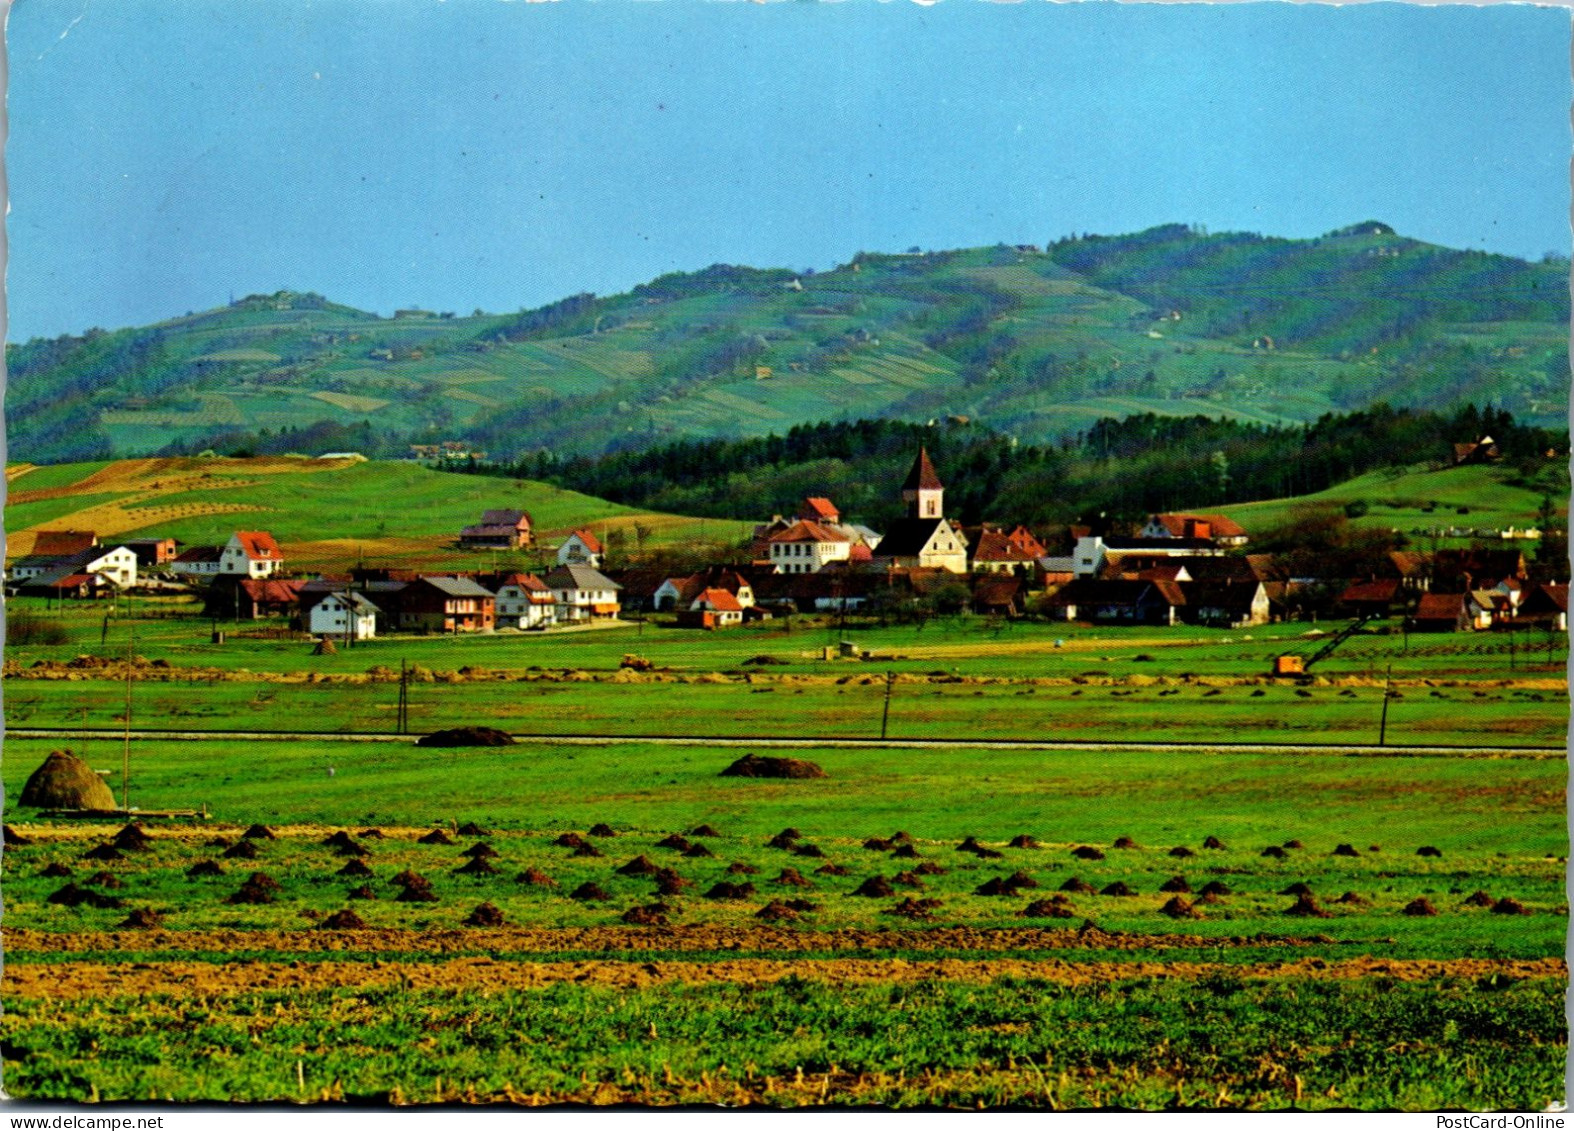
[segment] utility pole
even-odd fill
[[[880,736],[882,740],[886,739],[888,728],[889,712],[894,685],[895,671],[888,671],[887,674]]]
[[[401,658],[401,668],[398,701],[396,716],[396,733],[401,734],[408,733],[408,674],[407,661]]]
[[[1391,697],[1391,674],[1392,666],[1391,663],[1388,667],[1383,696],[1380,723],[1379,747],[1386,745],[1386,726],[1389,701]]]

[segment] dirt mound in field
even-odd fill
[[[162,916],[156,911],[146,908],[139,908],[131,911],[126,918],[117,924],[117,929],[135,929],[140,930],[157,929],[163,926]]]
[[[324,842],[332,847],[336,855],[360,857],[370,855],[369,848],[357,842],[347,834],[341,832]]]
[[[464,921],[464,925],[471,927],[481,927],[486,928],[505,926],[505,918],[502,912],[494,905],[489,902],[484,902],[475,907],[470,914]]]
[[[1293,839],[1285,841],[1282,847],[1289,849],[1304,849],[1304,844],[1298,839]]]
[[[1438,910],[1426,897],[1420,897],[1407,904],[1402,910],[1403,915],[1418,917],[1429,917],[1438,915]]]
[[[1135,896],[1137,892],[1123,881],[1116,881],[1099,890],[1099,894],[1107,896],[1122,897]]]
[[[1262,850],[1261,857],[1280,858],[1286,858],[1287,855],[1284,849],[1278,846],[1270,846]]]
[[[450,846],[456,843],[441,829],[434,829],[418,839],[416,843],[424,845],[439,845]]]
[[[1040,848],[1041,844],[1032,835],[1026,834],[1019,834],[1011,839],[1008,843],[1008,847],[1022,849],[1033,849]]]
[[[1096,894],[1097,890],[1092,884],[1077,877],[1072,877],[1064,882],[1058,889],[1062,892],[1084,894]]]
[[[1074,916],[1074,911],[1069,901],[1062,895],[1047,899],[1033,901],[1018,913],[1018,917],[1029,918],[1070,918]]]
[[[684,851],[692,847],[692,843],[686,838],[680,834],[670,834],[658,842],[653,847]]]
[[[193,865],[186,870],[186,875],[193,878],[225,874],[223,866],[214,860],[203,860]]]
[[[921,853],[911,844],[900,844],[895,847],[892,854],[893,858],[910,859],[916,859],[921,858]]]
[[[1112,847],[1118,849],[1137,849],[1141,847],[1134,839],[1128,836],[1120,836],[1113,842]]]
[[[692,829],[687,835],[694,837],[706,837],[715,838],[720,837],[723,835],[712,826],[708,824],[701,824]]]
[[[809,858],[823,858],[825,855],[824,851],[816,845],[812,844],[805,844],[794,848],[793,853],[798,856]]]
[[[577,848],[582,846],[588,842],[576,832],[568,832],[561,835],[555,839],[554,844],[560,847]]]
[[[1203,849],[1218,850],[1223,850],[1227,847],[1222,840],[1215,836],[1210,835],[1203,840]]]
[[[268,904],[275,901],[273,890],[267,886],[259,883],[250,877],[240,888],[226,899],[227,903],[236,905],[249,904]]]
[[[611,898],[605,890],[593,882],[587,882],[580,885],[570,894],[570,898],[582,901],[605,901]]]
[[[102,887],[110,890],[119,889],[124,886],[121,880],[109,872],[100,871],[92,874],[83,881],[85,885]]]
[[[593,843],[587,841],[582,843],[571,852],[569,856],[577,858],[598,858],[604,855]]]
[[[1175,858],[1190,858],[1196,856],[1195,852],[1188,847],[1184,846],[1176,846],[1169,851],[1168,855]]]
[[[256,859],[260,853],[255,844],[247,840],[241,840],[227,848],[221,855],[225,858],[237,859]]]
[[[813,886],[812,882],[802,875],[797,869],[789,868],[783,868],[773,882],[779,885],[806,888]]]
[[[275,834],[268,826],[259,823],[250,825],[241,835],[244,839],[265,839],[270,840],[277,839]]]
[[[1284,914],[1295,917],[1330,918],[1332,914],[1321,907],[1310,893],[1303,893],[1298,896],[1295,903],[1289,908],[1285,910]]]
[[[942,905],[942,901],[931,899],[915,900],[909,897],[888,909],[885,914],[912,920],[925,920],[933,918],[933,911]]]
[[[1184,876],[1178,875],[1173,877],[1160,886],[1159,891],[1163,893],[1175,893],[1192,894],[1192,889]]]
[[[1079,859],[1093,861],[1097,861],[1105,859],[1105,854],[1100,850],[1091,846],[1080,846],[1072,850],[1072,855]]]
[[[1000,877],[994,877],[975,888],[974,894],[981,896],[1005,896],[1014,894],[1013,889]]]
[[[124,854],[114,844],[107,843],[97,846],[84,853],[82,858],[92,860],[116,861],[124,859]]]
[[[893,845],[891,841],[879,838],[869,838],[864,841],[862,847],[867,850],[888,852],[893,849]]]
[[[489,843],[480,842],[463,850],[459,855],[475,859],[495,859],[500,855]]]
[[[205,843],[205,846],[215,848],[229,848],[234,842],[228,838],[219,836],[208,839]]]
[[[715,854],[706,846],[702,844],[696,843],[682,851],[682,856],[686,858],[714,858]]]
[[[756,917],[767,921],[794,921],[798,919],[798,912],[789,907],[782,901],[773,899],[754,913]]]
[[[367,925],[353,910],[347,908],[336,912],[324,919],[319,925],[320,929],[343,930],[356,930],[365,929]]]
[[[916,875],[925,876],[941,875],[946,874],[947,870],[945,867],[933,861],[924,861],[915,867],[913,871]]]
[[[459,826],[456,831],[457,835],[469,837],[482,837],[492,835],[490,831],[472,821],[473,822],[467,822]]]
[[[35,841],[20,834],[8,825],[0,826],[0,836],[4,837],[0,843],[12,848],[30,846]]]
[[[741,874],[748,875],[758,874],[760,869],[754,866],[744,862],[734,862],[727,867],[726,874],[733,875]]]
[[[1278,894],[1289,896],[1309,896],[1313,894],[1312,890],[1309,885],[1303,882],[1295,882],[1282,889]]]
[[[652,905],[638,906],[628,909],[621,917],[621,921],[628,924],[640,926],[666,926],[668,922],[667,915],[669,908],[664,904],[657,903]]]
[[[414,873],[400,873],[405,877],[401,891],[395,898],[397,902],[438,902],[439,898],[426,878]],[[395,882],[401,882],[397,876]]]
[[[515,883],[541,887],[557,887],[557,882],[544,873],[532,867],[517,874],[514,881]]]
[[[1222,881],[1215,880],[1209,882],[1201,888],[1199,894],[1206,896],[1227,896],[1233,894],[1232,890]]]
[[[438,731],[420,738],[415,745],[423,747],[496,747],[514,744],[514,738],[505,732],[487,726],[463,726]]]
[[[850,869],[839,864],[831,863],[815,869],[815,874],[828,876],[843,877],[850,874]]]
[[[895,892],[890,882],[882,876],[868,877],[851,895],[878,898],[892,896]]]
[[[751,778],[801,779],[828,778],[828,774],[819,765],[806,760],[749,754],[735,761],[720,772],[720,776]]]
[[[1336,856],[1351,857],[1356,857],[1360,855],[1353,845],[1342,843],[1337,845],[1331,854]]]
[[[361,829],[357,835],[363,839],[385,839],[384,835],[380,829],[372,827]]]
[[[776,839],[795,841],[802,838],[804,834],[797,828],[792,826],[788,826],[776,834]]]
[[[1347,891],[1335,900],[1334,903],[1356,906],[1365,906],[1369,905],[1369,901],[1357,893],[1352,891]]]
[[[351,877],[360,878],[373,876],[373,872],[361,859],[357,858],[351,860],[334,874],[343,877]]]
[[[70,866],[60,862],[53,862],[41,870],[38,875],[45,878],[63,878],[75,874]]]
[[[1177,893],[1160,908],[1160,913],[1174,919],[1196,919],[1202,917],[1192,903]]]
[[[1533,913],[1531,909],[1511,897],[1506,897],[1499,900],[1490,907],[1491,913],[1498,914],[1529,915]]]
[[[615,870],[618,874],[636,876],[650,875],[658,871],[657,866],[644,855],[638,855]]]
[[[85,905],[98,908],[118,908],[122,906],[122,900],[69,883],[46,897],[46,903],[61,906],[76,907]]]
[[[1417,849],[1416,855],[1426,857],[1440,858],[1442,854],[1440,850],[1434,846],[1423,846]]]
[[[1484,890],[1478,889],[1463,901],[1463,906],[1482,907],[1491,907],[1495,901],[1491,895]]]
[[[722,901],[741,900],[752,897],[756,890],[752,882],[737,884],[725,881],[719,881],[703,894],[706,899]]]
[[[99,775],[84,761],[67,749],[50,752],[43,763],[26,779],[18,802],[22,807],[49,809],[87,809],[112,810],[117,808],[112,792]],[[14,843],[8,829],[5,838]]]
[[[461,867],[453,870],[455,875],[492,875],[497,873],[497,869],[493,867],[485,857],[474,857]]]
[[[362,885],[362,886],[352,889],[347,894],[347,898],[361,900],[375,900],[377,896],[374,889],[369,885]]]
[[[152,851],[152,841],[137,824],[128,824],[119,830],[110,842],[123,851],[136,852]]]
[[[588,835],[610,838],[618,835],[614,829],[609,825],[605,823],[598,823],[591,826],[587,831]]]
[[[925,885],[922,880],[912,871],[903,871],[892,876],[891,882],[896,885],[919,889],[923,889]]]

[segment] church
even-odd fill
[[[944,488],[925,450],[921,449],[901,489],[907,513],[888,529],[879,543],[875,555],[875,562],[897,568],[942,569],[961,575],[968,571],[967,543],[959,527],[944,516]]]

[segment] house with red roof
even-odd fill
[[[221,575],[240,575],[252,578],[267,578],[282,569],[284,559],[281,549],[270,533],[263,531],[237,531],[221,550],[217,572]]]
[[[806,497],[801,504],[797,515],[798,519],[826,524],[837,524],[840,520],[839,511],[829,498],[821,497]]]
[[[520,549],[530,545],[532,536],[532,520],[526,511],[514,509],[490,509],[484,511],[480,523],[463,526],[459,538],[459,546],[464,549]]]
[[[544,629],[555,623],[556,598],[551,588],[540,578],[533,574],[516,572],[504,575],[486,588],[494,588],[495,598],[495,626],[501,628],[506,627],[526,630]]]
[[[557,551],[557,562],[559,566],[580,565],[595,569],[601,566],[605,553],[604,545],[587,527],[574,530],[564,541]]]
[[[1467,609],[1466,595],[1461,593],[1445,594],[1426,593],[1421,596],[1411,622],[1411,628],[1418,632],[1457,632],[1469,630],[1473,625]]]
[[[776,573],[817,573],[831,562],[846,561],[850,556],[855,542],[840,530],[817,522],[799,520],[785,530],[769,538],[769,559]]]
[[[687,610],[680,614],[678,624],[709,629],[740,625],[743,619],[743,607],[732,593],[720,588],[707,588],[697,596]]]
[[[1153,514],[1139,536],[1145,539],[1185,539],[1211,542],[1218,546],[1229,548],[1244,546],[1248,540],[1247,532],[1229,517],[1216,514]]]

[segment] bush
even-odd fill
[[[68,643],[69,635],[64,624],[41,617],[31,610],[17,610],[6,616],[4,626],[6,643],[10,645],[58,645]]]
[[[1343,508],[1346,517],[1352,519],[1359,518],[1366,515],[1369,511],[1369,504],[1364,500],[1357,499],[1349,502]]]

